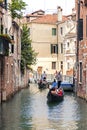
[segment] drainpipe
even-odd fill
[[[58,22],[57,24],[57,44],[58,48],[57,49],[60,47],[58,45]],[[59,54],[58,49],[57,51],[57,71],[59,67],[58,66],[58,52]]]
[[[77,17],[78,15],[77,20],[77,65],[79,61],[79,53],[78,55],[79,51],[79,38],[78,33],[79,35],[78,31],[79,33],[79,25],[80,13],[80,0],[78,0],[78,11],[77,9],[78,12]]]
[[[79,76],[79,25],[80,13],[80,0],[78,0],[78,7],[77,12],[78,10],[77,15],[77,55],[76,59],[77,71],[77,84],[76,85],[78,89]],[[77,89],[76,88],[76,90],[77,90]]]
[[[57,41],[58,49],[59,51],[59,47],[58,36],[59,35],[58,32],[59,29],[58,28],[59,25],[62,21],[62,9],[59,5],[57,8]],[[58,57],[59,53],[58,51],[57,58],[57,70],[59,70]]]

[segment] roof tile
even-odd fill
[[[47,15],[43,15],[43,16],[36,19],[32,20],[32,22],[37,23],[41,23],[50,24],[54,24],[58,21],[57,18],[57,14],[45,14]],[[62,18],[62,22],[68,20],[68,17],[67,16],[63,16]]]

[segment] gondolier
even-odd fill
[[[56,77],[55,77],[57,80],[57,84],[58,88],[59,88],[62,81],[62,75],[60,71],[56,74]]]
[[[44,80],[46,80],[47,76],[46,72],[44,71],[42,75],[41,74],[41,79]]]

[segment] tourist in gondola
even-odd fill
[[[60,87],[58,90],[58,95],[61,96],[64,94],[63,89]]]

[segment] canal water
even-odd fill
[[[8,102],[4,103],[0,106],[0,130],[87,130],[87,103],[83,100],[75,96],[74,93],[65,93],[64,99],[62,102],[53,104],[48,104],[47,101],[47,97],[48,89],[43,90],[41,91],[39,90],[37,85],[31,83],[30,88],[24,89],[22,90],[18,93],[10,100]]]

